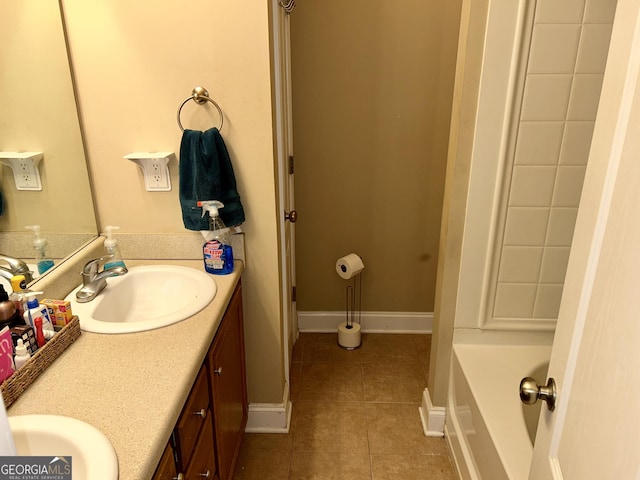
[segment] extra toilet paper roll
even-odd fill
[[[364,265],[362,259],[356,253],[351,253],[347,255],[340,258],[336,261],[336,271],[341,278],[345,279],[349,279],[357,275],[364,269]]]
[[[346,349],[353,349],[358,348],[361,344],[361,329],[359,323],[353,323],[349,329],[346,322],[342,322],[339,326],[338,331],[338,344],[342,347]]]

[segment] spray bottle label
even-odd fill
[[[230,274],[233,270],[233,256],[231,246],[223,244],[217,240],[214,239],[205,243],[203,247],[203,254],[205,270],[209,273],[216,274]]]
[[[223,259],[224,250],[223,246],[220,242],[216,240],[211,240],[213,241],[206,242],[203,249],[205,266],[206,270],[220,270],[224,268],[224,257]]]

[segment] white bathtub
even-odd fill
[[[535,431],[540,405],[540,401],[534,406],[524,406],[519,400],[519,383],[524,376],[531,376],[540,382],[546,381],[546,369],[552,347],[545,345],[454,344],[445,431],[460,477],[465,480],[522,480],[527,479],[532,455],[532,440],[529,434],[525,414],[529,416],[529,429]]]

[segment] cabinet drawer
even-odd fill
[[[206,478],[212,480],[217,479],[216,464],[214,451],[213,432],[211,415],[208,415],[203,428],[199,437],[189,465],[186,471],[185,480],[202,480]]]
[[[176,431],[179,448],[178,449],[182,465],[187,465],[192,452],[196,443],[201,428],[205,423],[210,418],[209,405],[209,388],[206,367],[202,366],[176,426]]]

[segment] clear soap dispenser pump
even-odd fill
[[[107,238],[104,242],[104,245],[107,255],[114,255],[105,263],[104,268],[109,269],[117,267],[121,267],[126,268],[125,264],[120,253],[117,240],[113,236],[113,230],[116,230],[120,228],[119,226],[112,226],[110,225],[105,227],[105,234]]]
[[[37,266],[38,273],[41,275],[54,266],[54,261],[46,255],[47,240],[40,236],[41,230],[40,225],[29,225],[24,228],[34,231],[33,249],[34,248],[35,259]]]

